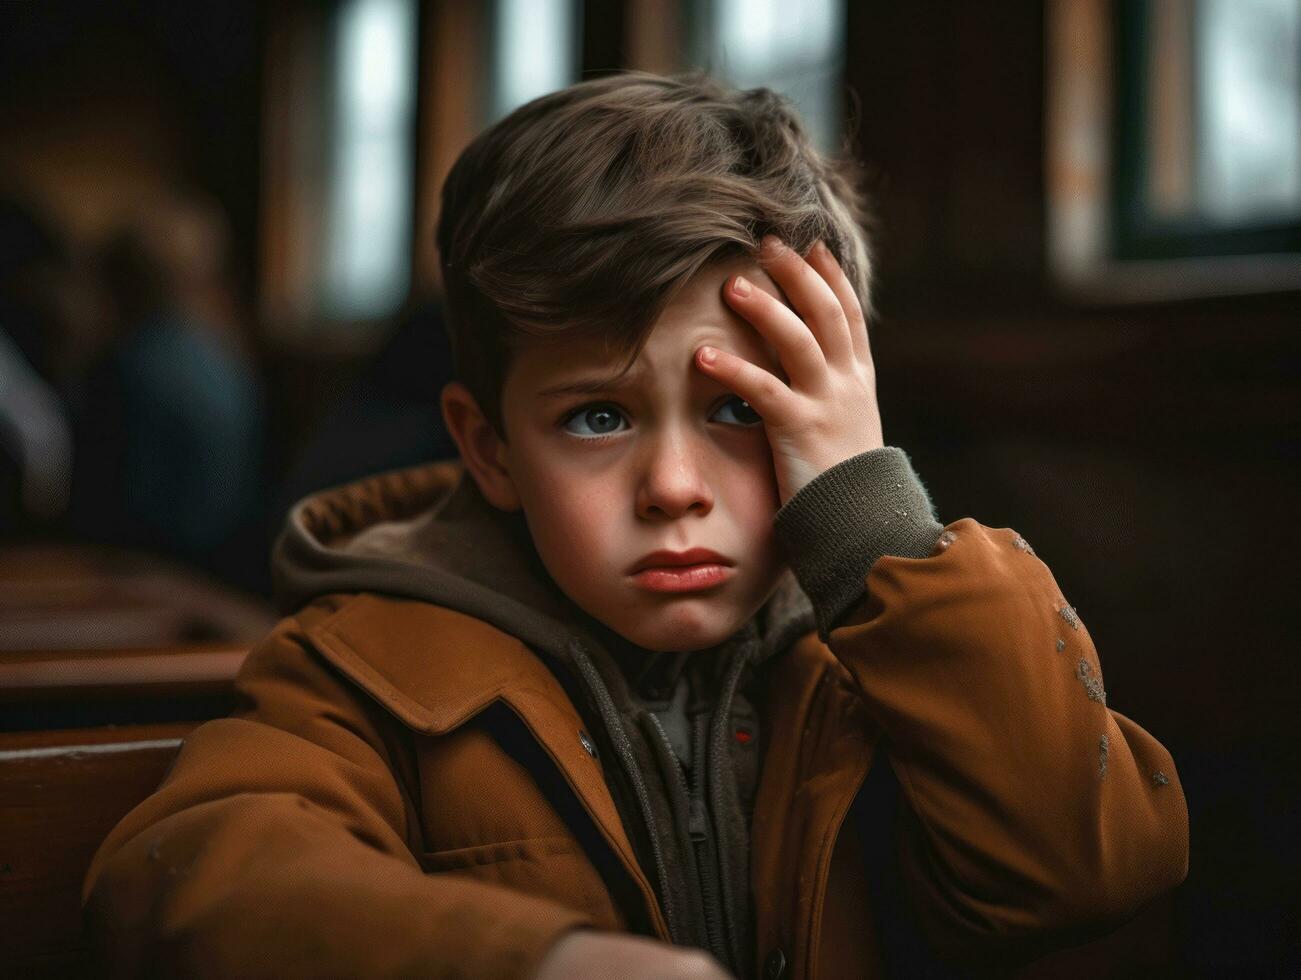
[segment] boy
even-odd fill
[[[902,973],[931,952],[963,970],[1016,964],[1112,930],[1187,874],[1187,811],[1171,756],[1148,732],[1106,706],[1097,651],[1047,568],[1018,534],[963,519],[942,528],[903,451],[884,445],[866,326],[869,264],[852,170],[817,155],[788,103],[764,89],[738,93],[705,78],[627,74],[588,81],[529,103],[475,140],[448,175],[438,233],[456,375],[441,404],[461,459],[375,477],[310,498],[295,507],[274,559],[287,617],[241,669],[239,710],[192,732],[162,786],[115,827],[92,863],[83,893],[93,941],[119,974],[555,977],[867,977]]]

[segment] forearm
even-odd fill
[[[826,643],[832,628],[864,592],[864,577],[879,558],[885,555],[919,558],[930,555],[943,528],[936,520],[932,503],[905,453],[893,446],[854,455],[808,483],[776,513],[775,534],[801,585],[814,606],[820,637]]]
[[[529,896],[472,880],[424,875],[412,856],[399,857],[365,843],[321,808],[292,793],[235,796],[189,807],[150,823],[100,860],[84,907],[90,942],[110,976],[267,977],[351,976],[368,978],[477,976],[520,979],[530,976],[564,930],[585,921],[581,914]]]
[[[831,649],[851,673],[883,734],[914,824],[902,857],[921,916],[935,941],[953,949],[963,943],[1068,931],[1090,923],[1119,923],[1184,878],[1187,868],[1187,810],[1172,759],[1160,743],[1131,720],[1106,707],[1100,664],[1087,629],[1067,603],[1048,568],[1008,529],[989,529],[967,518],[942,529],[926,511],[915,523],[889,524],[888,515],[863,510],[872,501],[909,491],[907,478],[881,479],[858,490],[849,477],[883,471],[886,460],[859,459],[823,474],[822,501],[853,501],[830,517],[834,535],[806,534],[803,541],[826,541],[818,562],[840,561],[841,579],[815,577],[797,538],[786,536],[797,572],[805,574]],[[797,495],[786,507],[805,511],[800,522],[787,519],[786,528],[809,523],[811,510]],[[893,526],[896,537],[866,548],[872,531]],[[918,483],[910,492],[918,505],[925,493]]]
[[[528,978],[564,929],[591,922],[588,915],[514,890],[447,874],[426,874],[415,854],[422,845],[411,802],[397,781],[402,744],[379,729],[377,709],[367,704],[303,644],[300,624],[291,618],[249,655],[236,682],[241,704],[236,716],[206,722],[189,734],[163,784],[121,820],[95,855],[83,887],[83,901],[90,940],[107,973],[114,976],[320,976]]]

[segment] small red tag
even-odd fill
[[[738,742],[744,745],[752,740],[752,733],[748,730],[742,728],[735,731],[735,737]]]

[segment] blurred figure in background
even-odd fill
[[[98,543],[151,549],[211,569],[217,555],[251,515],[261,476],[262,396],[247,354],[227,273],[228,233],[223,215],[204,200],[178,195],[155,203],[126,222],[100,245],[96,262],[106,299],[104,339],[77,392],[74,434],[78,450],[73,479],[72,525],[74,532]]]
[[[403,313],[392,335],[360,371],[356,379],[313,430],[293,462],[279,490],[273,511],[274,529],[277,534],[287,509],[308,494],[374,473],[454,457],[458,452],[445,426],[439,401],[442,388],[452,379],[452,360],[441,300],[429,299]]]
[[[28,204],[16,197],[0,199],[0,534],[5,537],[44,532],[61,519],[67,507],[72,467],[72,439],[65,401],[58,388],[68,369],[67,353],[72,309],[68,251],[49,224]]]

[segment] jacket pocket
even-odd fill
[[[446,874],[469,878],[551,900],[590,915],[599,929],[622,930],[627,928],[626,920],[577,841],[571,835],[554,835],[483,844],[416,854],[420,864],[426,874]]]
[[[445,850],[423,852],[417,855],[423,869],[428,873],[434,873],[481,867],[519,861],[535,863],[549,863],[563,856],[572,856],[577,849],[576,843],[572,837],[565,835],[550,836],[489,843]]]

